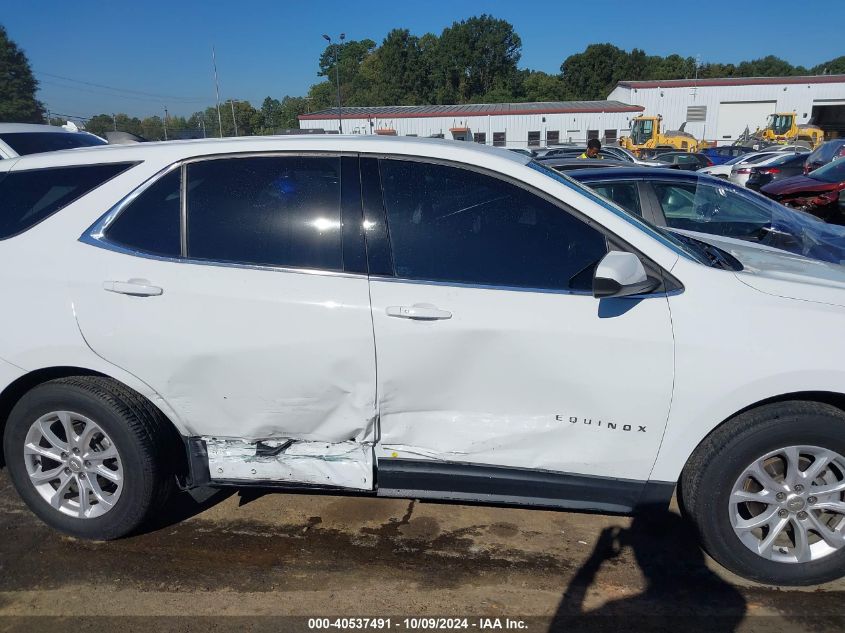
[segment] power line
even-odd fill
[[[113,91],[162,99],[174,100],[184,102],[202,102],[206,100],[205,98],[168,95],[115,87],[76,79],[51,73],[35,70],[37,74],[62,80],[89,86]]]
[[[66,114],[50,111],[50,117],[61,117],[71,119],[89,120],[93,117],[88,116],[74,115],[70,114]]]
[[[40,83],[83,92],[100,96],[106,96],[116,98],[125,99],[136,102],[155,103],[159,103],[163,100],[156,98],[136,96],[108,92],[101,90],[87,88],[80,86],[67,85],[62,83],[41,79]]]

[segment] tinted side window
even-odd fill
[[[485,175],[459,168],[411,161],[382,160],[381,174],[396,272],[402,278],[543,289],[589,289],[596,264],[608,251],[603,235],[558,207],[519,187]]]
[[[108,240],[139,251],[165,256],[178,257],[181,251],[180,232],[180,195],[181,169],[174,169],[143,191],[134,201],[130,203],[106,229],[105,235]]]
[[[638,191],[636,183],[632,182],[615,182],[611,183],[598,183],[588,185],[600,195],[614,202],[627,211],[636,215],[642,217],[642,213]]]
[[[113,163],[109,164],[41,169],[8,173],[0,182],[0,240],[22,233],[131,166],[126,163]]]
[[[334,270],[342,269],[340,202],[340,157],[258,157],[211,160],[190,164],[187,170],[187,236],[189,257],[219,261]]]

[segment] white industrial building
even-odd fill
[[[663,116],[664,129],[677,129],[685,123],[685,130],[697,138],[728,145],[745,131],[765,126],[767,115],[777,112],[797,112],[799,123],[812,123],[824,128],[827,138],[845,136],[845,74],[762,78],[737,78],[619,82],[606,101],[590,101],[412,106],[343,107],[339,119],[337,107],[299,116],[300,129],[337,132],[341,123],[343,133],[451,138],[514,148],[539,147],[566,142],[584,142],[590,138],[598,138],[607,144],[630,132],[630,119],[642,114]]]
[[[336,132],[342,121],[342,133],[434,137],[472,141],[505,147],[537,147],[564,142],[583,142],[588,138],[596,137],[608,142],[615,142],[621,132],[630,128],[630,119],[643,113],[643,108],[613,101],[576,101],[568,102],[515,103],[420,106],[351,107],[343,109],[340,122],[336,108],[298,116],[301,129],[319,129]]]
[[[686,121],[685,130],[697,138],[727,145],[742,134],[747,126],[752,133],[758,127],[765,127],[767,115],[777,112],[798,113],[798,123],[819,125],[825,132],[826,138],[845,136],[845,75],[821,75],[813,76],[702,79],[696,80],[621,81],[607,98],[642,106],[648,115],[662,115],[665,129],[677,129]]]

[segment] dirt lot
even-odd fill
[[[392,617],[393,629],[413,628],[413,623],[402,626],[403,617],[424,615],[469,617],[469,628],[495,630],[496,619],[506,629],[508,618],[529,630],[582,630],[831,631],[845,627],[845,582],[795,591],[754,586],[728,574],[701,555],[679,517],[674,512],[655,522],[606,516],[349,497],[251,492],[217,492],[200,504],[182,497],[161,525],[141,535],[109,543],[86,542],[62,536],[45,527],[22,506],[3,471],[0,480],[0,630],[35,631],[32,615],[55,617],[37,622],[38,629],[107,630],[222,630],[227,629],[308,630],[308,620],[275,616],[351,616]],[[107,615],[120,618],[108,624]]]

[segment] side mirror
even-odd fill
[[[642,263],[638,257],[631,253],[616,251],[611,251],[600,261],[595,271],[593,281],[593,294],[595,298],[622,297],[646,293],[654,289],[660,283],[656,280],[649,278]]]

